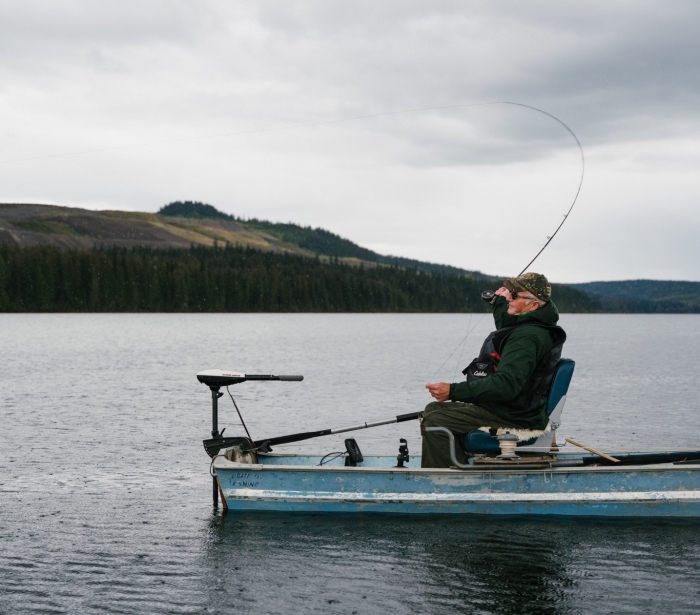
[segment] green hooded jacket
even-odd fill
[[[555,345],[549,330],[535,326],[527,326],[516,329],[507,339],[504,345],[497,371],[491,376],[480,381],[454,383],[450,385],[450,401],[467,402],[483,407],[516,426],[528,429],[544,429],[549,421],[545,403],[528,415],[514,412],[503,403],[513,400],[523,389],[542,358]],[[558,324],[559,314],[556,305],[551,301],[535,311],[515,316],[507,314],[508,303],[502,296],[498,296],[494,303],[494,317],[496,329],[528,322],[537,322],[550,326]]]

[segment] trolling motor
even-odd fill
[[[224,430],[218,432],[218,399],[223,395],[220,388],[248,381],[303,381],[303,375],[285,375],[281,376],[269,375],[245,374],[231,371],[219,370],[207,370],[197,374],[197,379],[210,388],[212,400],[212,438],[203,441],[206,452],[212,458],[216,456],[222,448],[235,447],[240,447],[240,452],[244,454],[255,448],[255,444],[250,438],[240,437],[223,437]],[[218,480],[213,474],[213,505],[218,507]]]
[[[365,422],[353,425],[292,434],[270,438],[263,438],[253,441],[252,437],[223,437],[223,432],[218,432],[218,400],[222,395],[219,388],[251,380],[260,381],[303,381],[303,375],[259,375],[217,370],[208,370],[197,374],[198,380],[210,388],[212,397],[212,438],[203,441],[206,452],[212,458],[216,456],[222,448],[238,448],[237,454],[243,455],[252,451],[264,453],[271,451],[271,446],[298,442],[313,438],[408,421],[417,420],[423,412],[416,412],[398,415],[388,419],[370,422]],[[356,442],[352,440],[345,445],[351,462],[360,463],[363,459]],[[403,463],[409,461],[407,442],[402,438],[399,456],[399,467],[403,467]],[[214,504],[218,504],[218,483],[214,475]],[[245,425],[233,397],[232,399],[244,427]]]
[[[254,448],[255,444],[251,439],[243,437],[223,437],[224,430],[218,432],[218,399],[223,395],[220,388],[248,381],[303,381],[303,375],[270,375],[248,374],[222,370],[207,370],[197,374],[197,379],[210,388],[212,399],[212,425],[211,438],[203,441],[206,452],[211,457],[217,455],[220,449],[239,445],[244,453]]]

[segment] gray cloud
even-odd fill
[[[660,272],[657,276],[700,278],[700,269],[678,239],[698,229],[700,215],[695,213],[700,183],[686,175],[700,156],[698,4],[689,2],[391,2],[182,2],[166,0],[147,3],[39,2],[0,4],[0,156],[2,160],[316,122],[401,109],[506,100],[535,105],[561,118],[579,135],[589,158],[589,172],[579,207],[584,213],[570,220],[545,263],[560,279],[581,280]],[[527,248],[539,246],[568,205],[578,178],[578,155],[573,140],[558,123],[523,108],[491,106],[396,115],[294,131],[216,138],[71,157],[0,165],[4,201],[32,201],[152,210],[175,198],[197,198],[237,213],[322,225],[364,244],[390,252],[505,273],[521,257],[489,254],[495,228],[507,246],[521,245],[525,228]],[[589,259],[578,258],[567,245],[595,245],[585,237],[603,224],[618,248],[599,245]],[[658,229],[650,250],[636,249],[648,229]],[[672,265],[658,268],[664,243],[675,256]],[[609,212],[634,212],[634,226]],[[439,231],[448,224],[449,238]]]

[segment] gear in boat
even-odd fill
[[[521,457],[526,461],[545,454],[548,460],[556,462],[560,444],[556,443],[556,432],[561,424],[561,418],[575,365],[574,360],[563,358],[558,363],[547,400],[547,411],[552,430],[539,436],[526,439],[518,439],[506,430],[474,430],[465,435],[459,444],[474,457],[472,463],[477,463],[502,461],[515,462]],[[203,441],[206,452],[212,458],[221,454],[231,458],[237,454],[242,456],[250,455],[251,463],[257,453],[271,453],[273,446],[302,441],[308,439],[419,419],[421,412],[404,414],[378,421],[360,423],[354,425],[252,440],[246,437],[224,437],[218,430],[218,399],[223,395],[219,388],[248,381],[303,381],[303,376],[248,375],[243,373],[221,370],[207,370],[198,374],[197,378],[212,390],[212,437]],[[620,456],[619,464],[628,465],[700,461],[700,451],[630,453]],[[356,466],[364,460],[355,439],[346,439],[347,466]],[[581,465],[610,465],[614,462],[602,457],[597,451],[589,456],[581,456]],[[409,462],[409,454],[406,440],[401,438],[397,467],[403,467],[403,462]],[[455,462],[454,468],[461,467]]]

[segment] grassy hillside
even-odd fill
[[[206,246],[223,245],[227,243],[266,251],[303,253],[297,246],[282,246],[277,238],[263,233],[248,230],[229,218],[211,219],[166,216],[150,213],[115,211],[96,211],[56,206],[24,204],[0,204],[0,245],[15,245],[23,247],[46,245],[78,249],[109,246],[167,248],[187,248],[191,246]]]
[[[287,223],[274,223],[255,219],[245,220],[220,212],[210,205],[188,201],[178,201],[165,206],[157,213],[113,211],[95,211],[76,208],[31,204],[0,204],[0,244],[23,246],[48,245],[78,249],[108,246],[166,248],[185,248],[195,246],[231,245],[278,253],[286,253],[306,256],[336,257],[349,264],[372,266],[383,265],[396,265],[421,271],[458,275],[469,274],[475,277],[485,277],[481,273],[448,266],[398,257],[380,255],[326,230]]]
[[[484,277],[479,271],[470,271],[454,267],[399,257],[382,255],[358,245],[351,241],[324,229],[298,225],[293,223],[277,223],[255,219],[243,219],[228,215],[207,204],[189,201],[177,201],[161,208],[157,214],[170,218],[174,216],[202,220],[207,218],[216,220],[227,219],[248,230],[274,237],[280,241],[280,246],[295,247],[305,254],[335,257],[351,261],[355,260],[386,265],[396,265],[421,271],[456,275],[467,274],[477,277]]]

